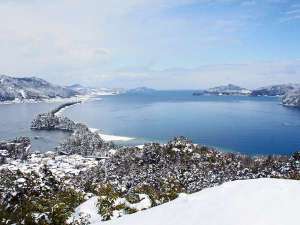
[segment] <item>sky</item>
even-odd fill
[[[231,83],[250,88],[283,83],[300,83],[300,0],[108,0],[0,0],[0,74],[16,76],[37,76],[62,85],[78,83],[90,86],[128,88],[143,86],[161,89],[196,89]]]

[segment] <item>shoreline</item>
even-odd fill
[[[65,98],[55,98],[49,99],[35,100],[31,99],[19,100],[19,99],[11,101],[0,101],[0,105],[4,105],[21,104],[30,104],[47,103],[61,103],[73,101],[85,101],[90,99],[90,97],[88,96],[73,96],[75,97]]]
[[[100,130],[101,129],[88,127],[91,132],[99,134],[102,139],[107,142],[116,141],[126,142],[129,141],[134,140],[137,138],[124,136],[117,135],[107,134],[100,132]],[[63,116],[63,112],[69,108],[84,103],[83,101],[76,101],[74,102],[68,102],[59,106],[51,111],[52,114],[56,116]],[[76,123],[78,123],[78,121],[73,121]],[[97,100],[99,100],[98,98]]]
[[[23,100],[17,99],[10,101],[0,101],[0,105],[20,104],[27,104],[46,103],[61,103],[73,101],[79,101],[83,102],[95,99],[96,100],[100,100],[102,95],[103,96],[118,95],[118,93],[110,92],[99,92],[90,94],[82,95],[78,95],[67,98],[60,98],[60,97],[45,99],[38,100],[30,99],[25,99]]]
[[[31,129],[38,130],[49,130],[47,131],[55,130],[66,131],[71,132],[69,136],[63,140],[58,145],[55,149],[67,154],[77,152],[86,152],[83,154],[89,155],[94,154],[94,152],[100,151],[101,148],[106,148],[109,146],[115,144],[111,142],[125,141],[129,141],[135,139],[133,138],[127,137],[100,133],[98,129],[94,129],[89,127],[85,124],[77,121],[74,121],[63,115],[63,111],[72,106],[83,103],[81,101],[74,102],[68,102],[60,105],[48,112],[39,114],[34,119],[31,123]],[[90,146],[91,150],[87,152],[85,146],[82,144]],[[105,155],[107,153],[101,152]]]

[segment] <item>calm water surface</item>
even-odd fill
[[[207,96],[192,96],[191,91],[179,92],[160,92],[151,94],[139,95],[129,95],[109,96],[105,97],[100,101],[89,102],[67,110],[65,114],[76,121],[81,121],[87,123],[90,127],[102,129],[103,133],[126,136],[137,138],[131,143],[138,144],[143,143],[146,141],[156,141],[165,142],[175,136],[185,136],[193,140],[194,143],[200,143],[221,148],[225,150],[236,151],[251,154],[288,154],[300,148],[300,110],[288,108],[281,106],[278,98],[264,97]]]
[[[58,143],[70,135],[64,132],[54,131],[34,131],[30,130],[30,126],[31,122],[38,113],[47,112],[54,108],[59,104],[55,103],[35,103],[29,103],[27,104],[4,104],[0,105],[0,139],[11,139],[20,136],[26,136],[31,138],[33,150],[38,150],[42,152],[49,150],[53,150],[53,148],[57,146]]]
[[[90,127],[100,129],[103,133],[137,138],[127,144],[141,144],[147,141],[155,141],[166,142],[174,136],[185,136],[192,139],[194,143],[200,143],[221,148],[227,150],[251,154],[287,154],[300,149],[300,110],[288,108],[281,106],[277,98],[263,97],[204,96],[193,96],[191,91],[156,92],[151,94],[106,96],[99,100],[87,102],[67,109],[64,114],[75,121],[87,123]],[[48,111],[57,105],[43,103],[41,104],[26,104],[0,105],[0,138],[10,138],[22,135],[32,137],[34,148],[42,151],[51,149],[70,134],[61,132],[30,131],[30,122],[36,114]],[[38,140],[34,139],[38,135]]]

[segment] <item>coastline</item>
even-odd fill
[[[76,128],[76,124],[82,124],[82,123],[78,121],[74,121],[68,118],[63,115],[63,112],[69,108],[85,102],[86,101],[80,101],[76,100],[78,101],[72,101],[64,103],[58,106],[49,112],[40,114],[37,117],[32,123],[36,124],[31,126],[31,129],[44,130],[50,130],[54,129],[55,130],[70,131],[74,132]],[[117,135],[107,134],[100,132],[100,129],[88,127],[87,125],[83,125],[92,133],[94,133],[99,135],[103,141],[107,142],[111,142],[115,141],[124,142],[130,141],[136,139],[132,137],[121,136]],[[53,124],[50,127],[49,126],[48,128],[49,124]],[[93,98],[88,98],[91,99]]]
[[[94,128],[89,127],[89,130],[94,133],[98,133],[103,140],[108,142],[113,141],[120,141],[125,142],[130,141],[135,139],[134,137],[130,137],[122,136],[117,135],[107,134],[100,132],[100,129]],[[56,109],[52,110],[53,114],[56,116],[63,116],[63,112],[69,108],[70,108],[83,103],[82,101],[75,101],[77,102],[73,102],[67,103],[58,107],[57,112]],[[77,121],[76,122],[77,124]]]
[[[90,99],[92,97],[88,96],[85,96],[86,95],[82,96],[76,96],[68,98],[55,98],[39,100],[28,99],[22,100],[16,99],[18,100],[8,101],[0,101],[0,105],[20,104],[30,104],[47,103],[62,103],[72,101],[86,101]]]
[[[100,91],[94,93],[83,95],[78,95],[71,97],[67,98],[63,98],[59,97],[46,99],[37,100],[31,99],[23,99],[25,100],[16,99],[12,101],[0,101],[0,105],[3,104],[3,105],[16,104],[27,104],[46,103],[62,103],[66,102],[79,101],[83,102],[93,100],[93,99],[97,100],[101,100],[101,96],[113,95],[117,95],[119,93],[111,92],[106,92]]]

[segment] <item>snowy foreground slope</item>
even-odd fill
[[[92,205],[87,202],[83,203],[85,207],[81,207],[82,211],[93,213],[92,225],[99,225],[103,224],[110,225],[300,225],[300,220],[298,216],[299,211],[300,193],[300,181],[264,178],[266,179],[249,180],[229,182],[217,187],[209,188],[193,194],[187,195],[182,195],[174,201],[149,209],[106,222],[96,221],[102,217],[95,216],[95,198],[90,199]]]

